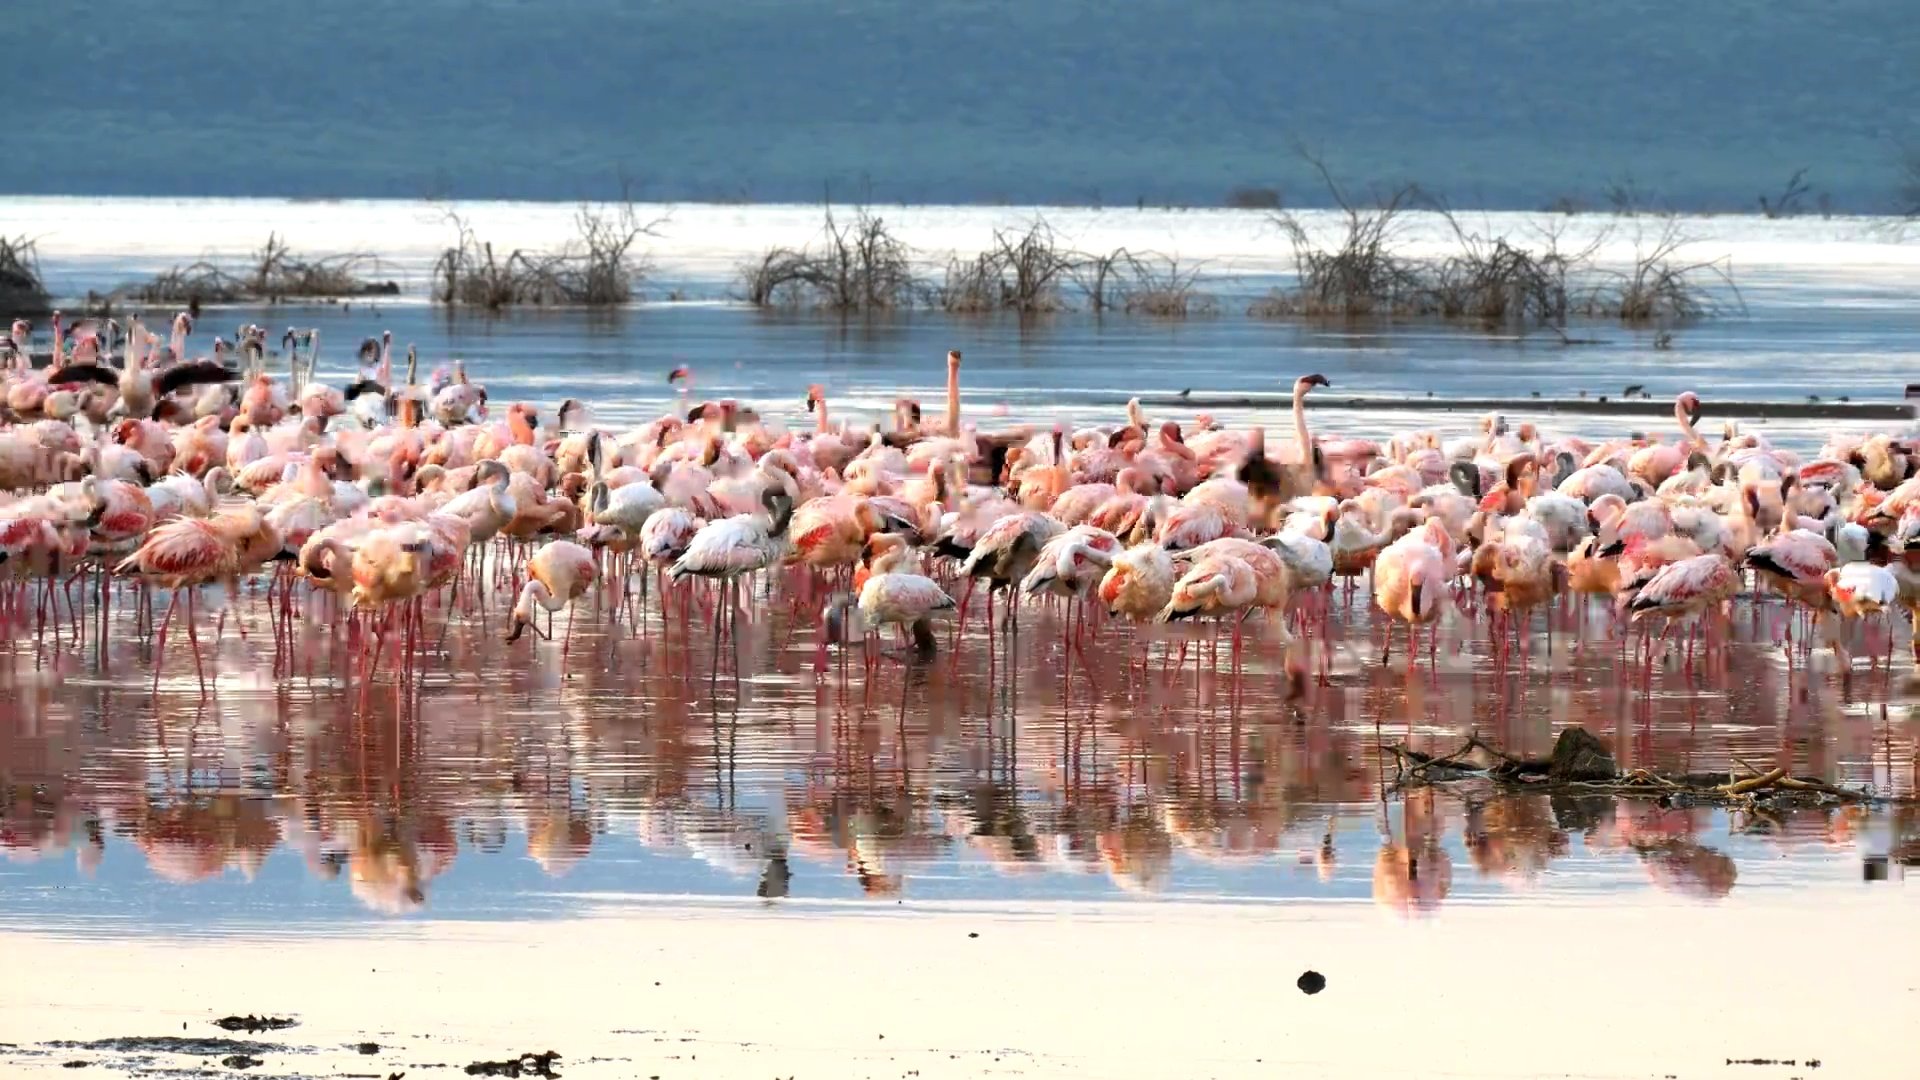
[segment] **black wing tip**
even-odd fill
[[[154,388],[156,393],[163,396],[185,387],[195,385],[231,382],[238,379],[238,373],[213,360],[204,360],[178,364],[168,368],[154,378]]]
[[[119,372],[107,366],[99,364],[78,364],[59,367],[49,370],[46,375],[46,382],[50,385],[59,385],[65,383],[90,382],[113,386],[117,386],[119,381]]]

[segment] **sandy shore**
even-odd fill
[[[1433,919],[1408,921],[1364,903],[1266,906],[1158,903],[1032,908],[610,901],[589,918],[552,922],[400,922],[158,940],[81,938],[12,930],[1,933],[0,1030],[0,1072],[55,1072],[68,1060],[125,1065],[136,1057],[95,1047],[46,1045],[133,1036],[220,1037],[210,1020],[233,1012],[296,1016],[298,1028],[241,1038],[272,1046],[251,1076],[459,1075],[468,1063],[554,1049],[566,1077],[1357,1076],[1908,1076],[1914,1068],[1907,1036],[1920,1021],[1920,924],[1903,885],[1742,893],[1714,905],[1652,895],[1596,905],[1453,905]],[[1308,997],[1295,984],[1308,968],[1326,974],[1326,990]],[[218,1063],[150,1051],[148,1067]],[[1727,1065],[1751,1058],[1793,1060],[1799,1065]]]

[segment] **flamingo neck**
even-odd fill
[[[960,412],[959,367],[958,363],[949,363],[946,393],[946,413],[947,435],[956,436],[960,430]]]
[[[1305,387],[1297,387],[1293,395],[1292,410],[1296,441],[1303,465],[1310,465],[1312,460],[1311,440],[1305,414],[1304,404],[1306,393]]]

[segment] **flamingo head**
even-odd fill
[[[809,385],[805,403],[805,407],[810,411],[824,401],[824,387],[818,383]]]
[[[960,368],[962,360],[961,350],[950,350],[947,356],[947,364],[950,372],[956,371]]]
[[[509,644],[515,642],[532,623],[534,607],[537,598],[550,595],[543,584],[537,580],[532,580],[525,585],[512,611],[510,626],[505,639]],[[536,630],[536,637],[540,633]]]
[[[674,385],[691,378],[691,373],[687,365],[679,365],[670,370],[667,376],[668,385]]]
[[[1298,378],[1295,385],[1296,392],[1304,394],[1313,387],[1317,386],[1326,387],[1331,385],[1329,380],[1323,374],[1314,373]]]
[[[1684,415],[1688,424],[1697,423],[1700,417],[1702,408],[1701,400],[1696,393],[1689,391],[1679,395],[1676,400],[1676,410]]]

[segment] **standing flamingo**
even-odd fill
[[[532,622],[536,605],[550,613],[567,606],[569,612],[568,626],[562,654],[563,663],[568,654],[576,611],[573,605],[595,581],[596,563],[589,549],[571,541],[556,540],[542,546],[527,562],[528,580],[522,589],[513,609],[511,626],[506,641],[515,642]]]

